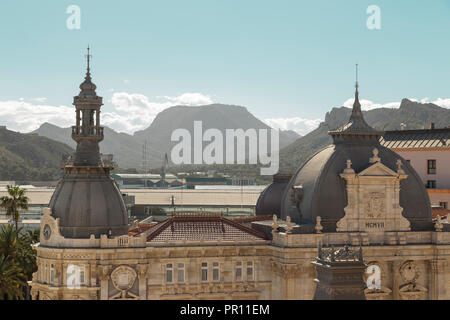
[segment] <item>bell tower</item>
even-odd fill
[[[72,139],[76,141],[77,145],[74,163],[75,166],[97,166],[101,163],[99,148],[99,142],[103,140],[103,128],[100,124],[100,109],[103,104],[102,101],[102,97],[96,95],[96,85],[91,81],[90,66],[90,61],[91,57],[90,53],[90,49],[88,46],[87,63],[87,70],[84,82],[80,86],[81,91],[78,95],[74,97],[73,104],[76,108],[76,125],[72,127]]]

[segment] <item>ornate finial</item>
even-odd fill
[[[443,230],[443,226],[442,222],[441,217],[440,215],[437,215],[437,218],[434,226],[436,231],[439,232],[441,232]]]
[[[88,44],[87,51],[88,52],[86,56],[87,60],[87,73],[90,74],[90,59],[92,56],[90,54],[90,48]]]
[[[373,158],[372,156],[369,160],[370,163],[374,163],[382,161],[381,160],[379,156],[378,157],[379,151],[377,148],[374,148],[373,151]]]
[[[358,118],[362,118],[361,103],[360,105],[359,98],[359,94],[358,87],[359,89],[358,76],[358,64],[356,64],[356,73],[355,92],[355,98],[353,106],[352,115],[351,117],[353,118],[358,117]]]
[[[273,215],[272,231],[272,233],[278,232],[277,231],[279,227],[278,223],[277,222],[277,216],[275,215]]]
[[[316,225],[315,227],[316,233],[321,233],[323,229],[323,226],[321,224],[321,218],[322,217],[318,216],[316,218]]]
[[[286,224],[285,229],[286,233],[291,233],[293,228],[292,223],[291,225],[291,220],[290,216],[287,216],[286,220]]]
[[[402,168],[402,162],[399,158],[396,162],[397,166],[397,173],[400,174],[405,174],[404,170]]]
[[[355,172],[353,168],[351,167],[352,163],[353,162],[349,159],[347,159],[346,162],[346,168],[344,170],[344,174],[354,174]]]

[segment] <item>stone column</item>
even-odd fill
[[[96,110],[96,127],[98,128],[100,125],[100,110]]]
[[[139,285],[139,294],[140,300],[146,300],[147,298],[147,272],[148,266],[145,264],[138,264],[137,266]]]
[[[447,265],[447,261],[442,259],[434,259],[430,261],[431,277],[430,290],[430,294],[429,298],[433,300],[442,300],[447,298],[446,295],[445,280],[446,282],[445,275],[445,268]]]
[[[78,108],[76,111],[76,123],[77,131],[80,125],[80,111]]]
[[[400,277],[399,270],[401,263],[400,261],[392,261],[391,264],[392,284],[392,294],[393,300],[400,300],[399,290],[400,282]]]
[[[100,300],[108,300],[109,296],[109,290],[108,285],[110,274],[111,266],[107,265],[100,265],[99,267],[99,271],[100,287],[101,285],[100,292]]]

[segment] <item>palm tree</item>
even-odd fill
[[[7,216],[12,216],[15,222],[16,231],[18,228],[18,224],[20,217],[19,211],[22,209],[28,209],[28,204],[29,198],[25,196],[26,189],[22,189],[18,186],[12,186],[8,185],[7,188],[9,196],[4,196],[0,198],[0,207],[5,208]]]
[[[4,257],[0,257],[0,300],[11,300],[24,299],[24,289],[27,285],[27,280],[26,276],[21,268],[13,261]]]
[[[26,291],[28,278],[31,278],[32,273],[36,270],[35,256],[30,244],[28,244],[31,240],[28,234],[21,235],[21,227],[17,231],[12,224],[8,225],[4,225],[0,230],[0,299],[23,299]]]

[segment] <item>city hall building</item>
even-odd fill
[[[31,294],[33,299],[91,299],[95,300],[138,299],[308,299],[314,298],[316,271],[311,262],[316,259],[319,246],[341,246],[362,247],[364,261],[367,265],[365,295],[367,299],[450,299],[450,228],[438,219],[433,223],[429,197],[421,178],[405,159],[378,143],[383,133],[371,128],[364,120],[359,102],[357,85],[352,113],[347,125],[328,133],[333,137],[333,144],[317,153],[302,165],[294,175],[278,174],[258,198],[256,216],[237,219],[228,219],[219,214],[176,214],[163,222],[129,228],[126,208],[119,189],[110,176],[111,161],[100,156],[98,143],[103,139],[103,129],[100,125],[100,109],[102,102],[91,79],[88,54],[88,70],[79,95],[74,98],[76,120],[71,135],[77,143],[76,153],[64,168],[64,173],[41,220],[41,242],[36,246],[38,270],[33,276]]]

